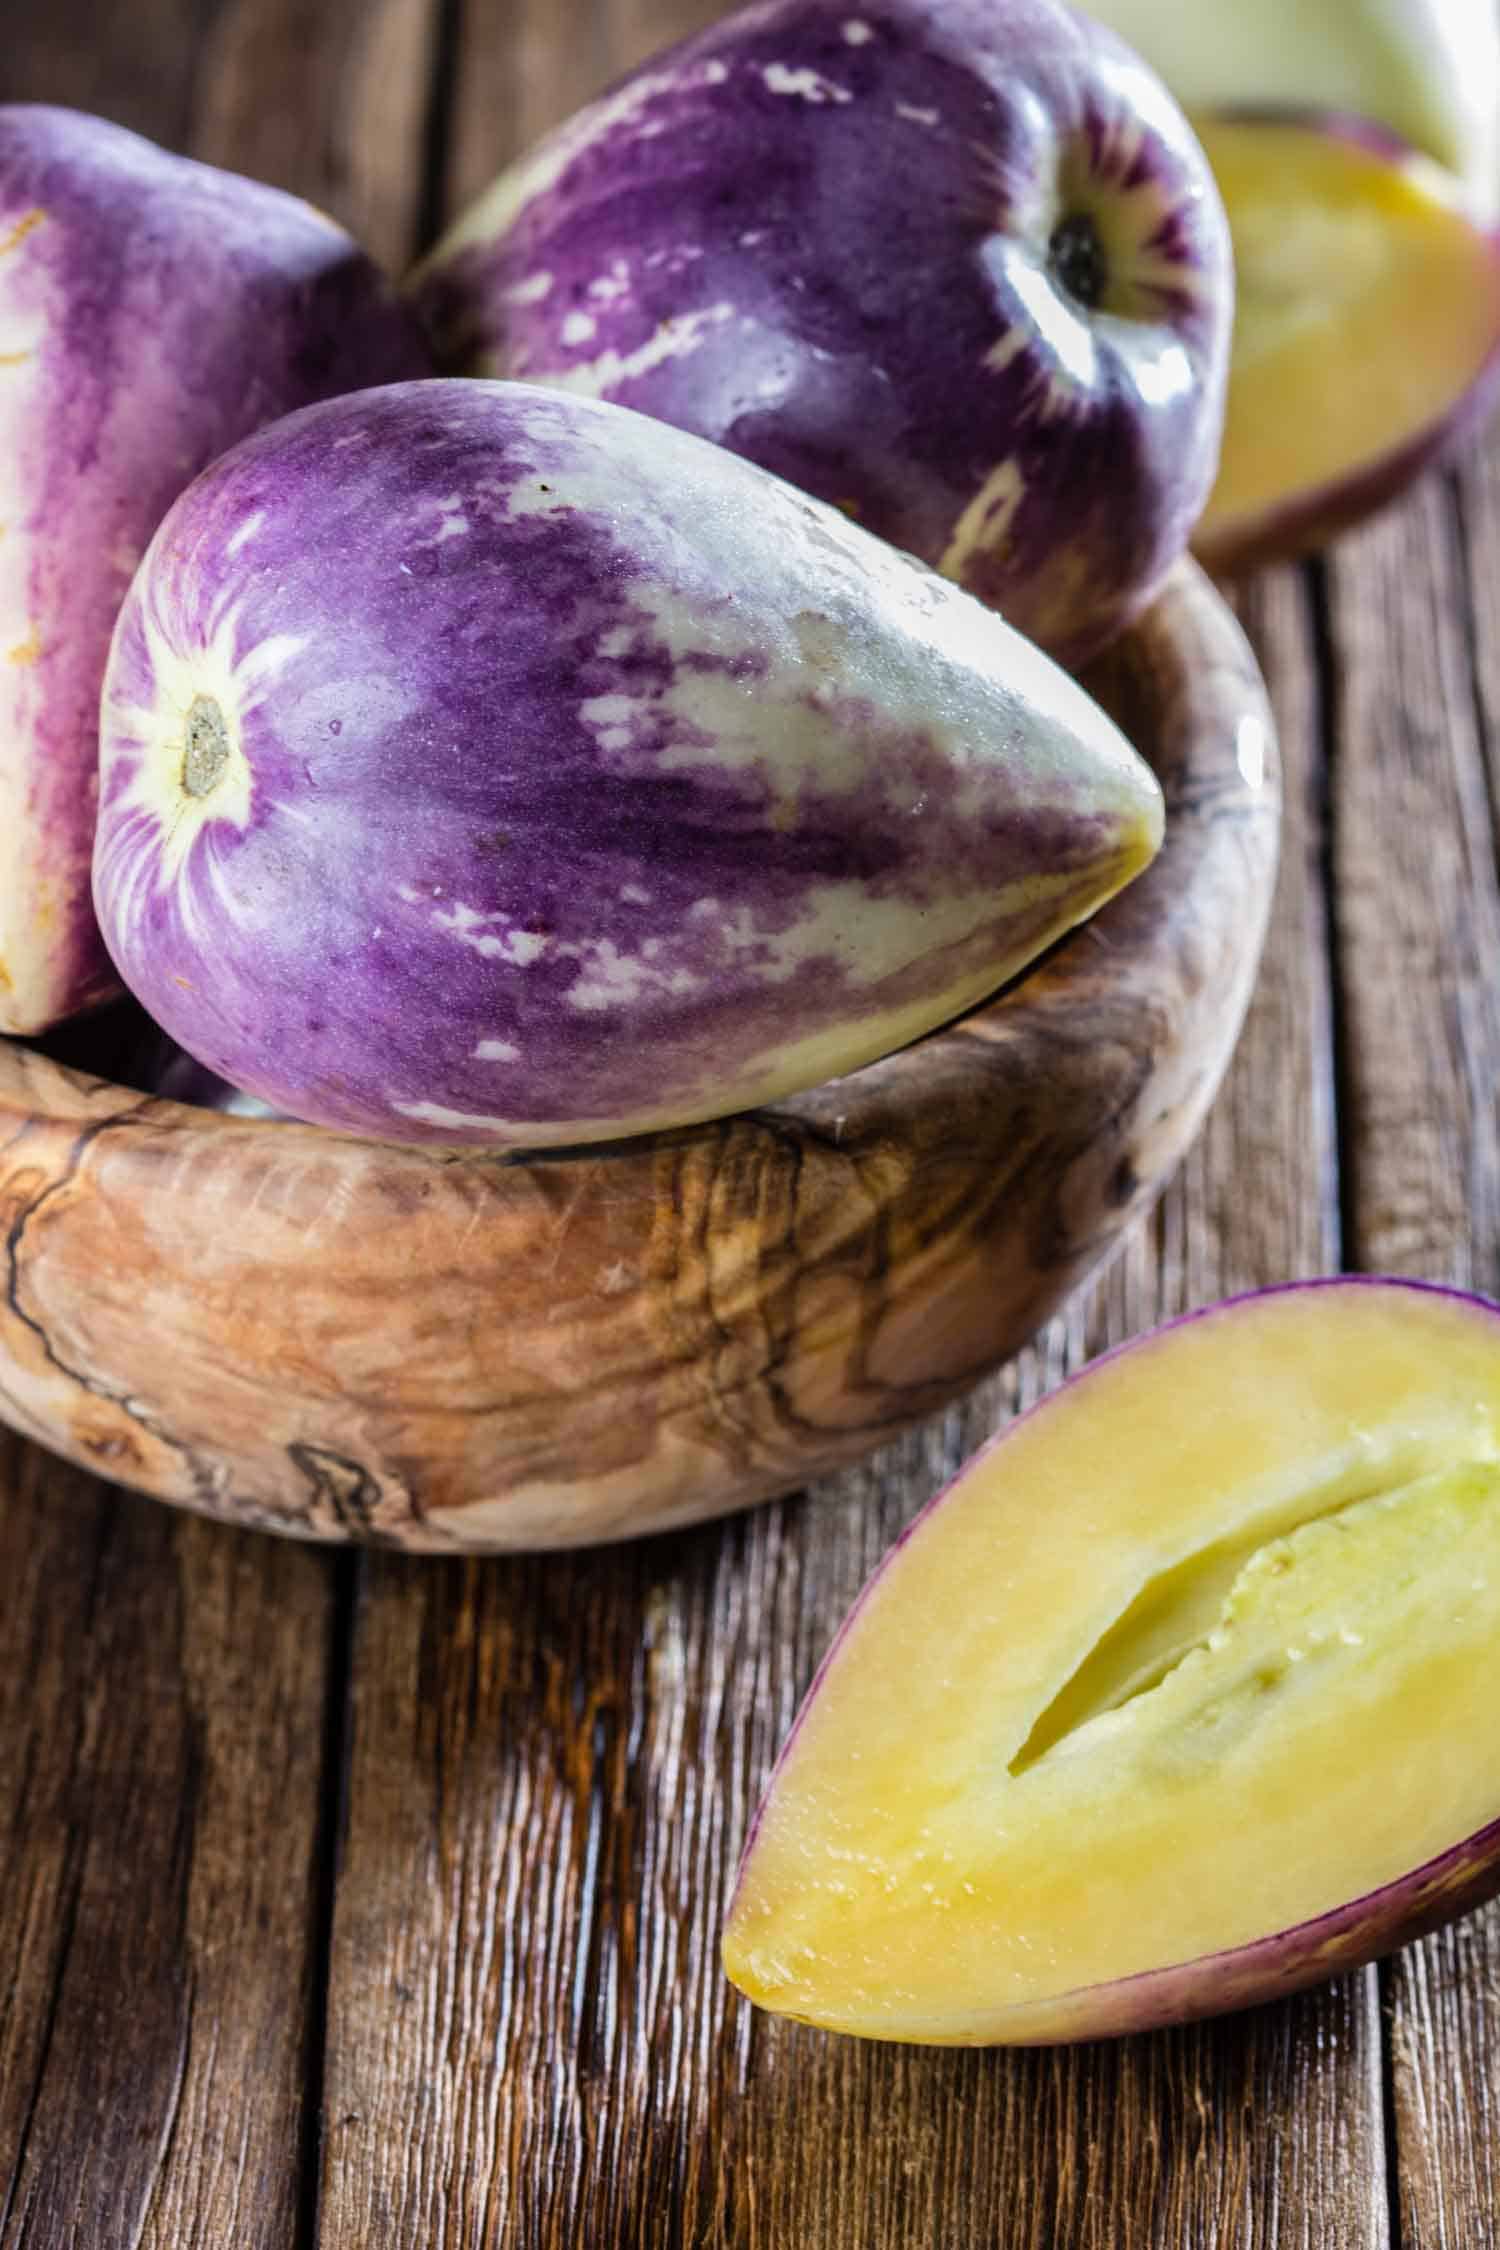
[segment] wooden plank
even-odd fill
[[[327,1614],[326,1576],[311,1556],[167,1515],[8,1438],[0,1442],[0,1795],[6,1809],[0,1877],[0,2245],[132,2244],[162,2250],[191,2241],[280,2248],[293,2242],[306,2137],[305,2092],[313,1995],[314,1845],[318,1824]]]
[[[176,148],[312,198],[353,231],[371,252],[398,272],[413,254],[427,150],[428,107],[441,0],[225,0],[207,17],[195,0],[140,0],[128,22],[103,28],[95,0],[7,0],[0,99],[49,101],[92,110]]]
[[[13,1439],[0,1448],[0,1964],[0,2244],[177,2250],[188,2242],[281,2250],[298,2238],[316,2107],[325,1723],[335,1620],[331,1566],[316,1553],[182,1519],[112,1492]],[[6,16],[5,95],[88,106],[201,156],[262,172],[362,221],[393,258],[407,254],[418,197],[428,0],[334,9],[245,0],[216,14],[216,47],[203,51],[194,0],[148,0],[105,32],[89,0],[12,0]],[[26,1220],[7,1212],[13,1263]]]
[[[1430,479],[1406,507],[1339,551],[1329,568],[1330,629],[1338,689],[1334,808],[1339,977],[1344,1026],[1351,1257],[1365,1268],[1466,1283],[1500,1294],[1500,902],[1493,812],[1500,709],[1500,632],[1495,583],[1500,566],[1500,445],[1466,464],[1460,514],[1443,482]],[[1387,1970],[1400,2238],[1406,2250],[1491,2241],[1500,2199],[1500,1910],[1493,1909],[1398,1955]]]
[[[346,226],[397,275],[416,250],[428,158],[429,107],[443,0],[222,0],[202,48],[193,121],[193,153],[308,197]]]
[[[97,0],[6,0],[0,95],[5,101],[43,101],[93,111],[175,147],[183,143],[190,129],[198,10],[194,0],[142,0],[131,9],[128,37],[102,35]]]

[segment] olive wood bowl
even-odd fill
[[[241,1119],[138,1092],[0,1039],[0,1414],[46,1447],[164,1500],[283,1533],[429,1549],[534,1549],[630,1536],[707,1517],[797,1486],[931,1413],[1021,1346],[1155,1193],[1191,1138],[1228,1060],[1252,985],[1269,906],[1279,825],[1276,755],[1263,684],[1234,619],[1199,570],[1185,562],[1148,615],[1087,676],[1163,781],[1168,840],[1152,869],[1012,986],[956,1023],[856,1073],[758,1112],[608,1147],[508,1158],[374,1143],[291,1122]]]

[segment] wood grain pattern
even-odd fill
[[[1483,479],[1471,463],[1467,530],[1442,482],[1431,481],[1400,514],[1349,544],[1329,562],[1330,631],[1339,714],[1335,803],[1338,954],[1346,1037],[1353,1262],[1500,1294],[1500,904],[1493,783],[1496,665],[1494,581],[1500,550],[1493,449]],[[1494,1908],[1396,1957],[1387,1970],[1402,2245],[1408,2250],[1494,2240],[1500,2181],[1500,1909]]]
[[[0,1645],[8,1654],[0,1675],[0,1964],[0,2245],[129,2245],[158,2250],[193,2241],[280,2250],[292,2241],[309,2130],[305,2094],[313,2009],[313,1938],[327,1613],[326,1580],[312,1557],[225,1538],[114,1493],[8,1438],[0,1441]]]
[[[521,1161],[386,1147],[287,1123],[239,1120],[104,1088],[20,1047],[0,1048],[0,1216],[9,1240],[9,1276],[0,1308],[0,1409],[29,1433],[156,1495],[224,1517],[314,1536],[477,1550],[568,1545],[678,1525],[794,1487],[934,1410],[1023,1343],[1149,1198],[1190,1139],[1227,1061],[1258,962],[1277,849],[1277,759],[1262,685],[1234,621],[1200,573],[1184,564],[1154,608],[1097,668],[1093,684],[1163,780],[1169,840],[1147,873],[1002,996],[943,1032],[820,1089],[742,1117],[608,1148]]]
[[[328,2250],[352,2250],[376,2232],[440,2249],[551,2250],[594,2241],[629,2250],[893,2250],[1003,2243],[1006,2250],[1267,2249],[1298,2241],[1376,2249],[1387,2240],[1377,1984],[1372,1971],[1287,2004],[1188,2032],[1048,2055],[931,2053],[864,2046],[753,2016],[718,1973],[716,1936],[751,1807],[823,1648],[886,1544],[988,1430],[1107,1342],[1223,1291],[1338,1263],[1327,959],[1322,943],[1320,726],[1310,616],[1301,582],[1284,576],[1263,586],[1250,610],[1288,756],[1288,838],[1264,968],[1233,1069],[1195,1152],[1105,1277],[1012,1366],[951,1412],[807,1496],[722,1526],[609,1553],[434,1572],[397,1556],[371,1559],[356,1629],[347,1826],[330,1962],[328,2090],[321,2209]]]
[[[310,198],[346,227],[395,275],[417,248],[426,175],[431,81],[438,57],[441,0],[217,0],[199,45],[192,152]]]

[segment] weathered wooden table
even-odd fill
[[[517,2246],[517,2250],[979,2250],[1227,2250],[1252,2245],[1469,2250],[1500,2242],[1500,1910],[1309,1997],[1199,2030],[1053,2054],[938,2054],[841,2043],[751,2017],[718,1976],[715,1934],[750,1806],[821,1647],[883,1547],[982,1431],[1099,1346],[1222,1291],[1349,1265],[1500,1287],[1500,434],[1322,563],[1261,578],[1242,601],[1277,704],[1289,779],[1284,875],[1258,998],[1230,1080],[1189,1163],[1102,1281],[1015,1367],[922,1434],[808,1496],[696,1534],[583,1557],[477,1565],[331,1556],[175,1517],[0,1436],[0,2245],[138,2250]],[[648,50],[717,13],[716,0],[105,0],[5,0],[0,93],[93,107],[174,145],[308,193],[398,267],[511,152]]]

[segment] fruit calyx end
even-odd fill
[[[1053,229],[1048,246],[1048,266],[1056,281],[1078,305],[1089,312],[1102,306],[1108,283],[1108,265],[1104,247],[1094,220],[1085,212],[1074,211],[1064,216]]]
[[[222,778],[229,761],[230,748],[227,728],[220,705],[211,697],[199,694],[194,700],[187,715],[184,753],[181,770],[181,786],[189,797],[201,799],[211,794]]]

